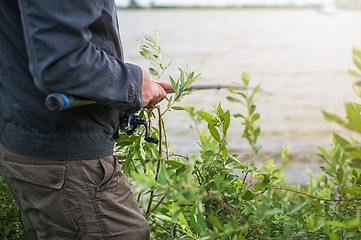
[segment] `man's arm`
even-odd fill
[[[97,101],[102,104],[118,108],[123,111],[137,111],[143,106],[142,81],[145,77],[140,66],[128,63],[124,63],[121,59],[110,56],[90,42],[92,35],[88,27],[102,15],[104,0],[55,0],[51,1],[35,0],[18,0],[22,19],[30,69],[36,86],[45,93],[60,92]]]

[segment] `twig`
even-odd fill
[[[171,152],[169,156],[174,156],[184,158],[185,160],[189,160],[189,158],[187,156],[179,154],[172,153]]]
[[[243,184],[245,184],[246,179],[248,175],[249,171],[248,170],[245,174],[244,178],[243,179]]]
[[[0,217],[0,220],[4,220],[10,222],[21,222],[21,220],[19,219],[13,218],[15,219],[10,218],[6,218]]]
[[[157,168],[155,178],[156,182],[158,179],[159,173],[161,165],[162,159],[162,142],[163,134],[162,136],[163,123],[162,125],[163,121],[161,114],[160,108],[158,105],[154,107],[158,109],[158,118],[159,130],[159,150]],[[150,194],[148,205],[147,209],[146,216],[149,216],[150,212],[150,209],[152,206],[154,195],[154,189],[153,189]],[[153,110],[152,111],[153,113]]]
[[[164,120],[162,118],[162,123],[164,135],[166,151],[166,158],[168,162],[169,159],[169,155],[170,157],[168,142],[167,136],[165,128]]]
[[[150,212],[146,214],[145,218],[148,219],[151,214],[157,209],[164,200],[166,198],[167,194],[164,194],[164,196],[162,198],[157,204],[151,211],[148,211]]]
[[[138,194],[137,201],[139,205],[140,201],[143,191],[142,191]]]
[[[6,207],[7,202],[11,201],[13,198],[9,197],[9,198],[4,200],[0,208],[0,210],[1,210]]]
[[[148,219],[150,220],[163,230],[165,232],[169,234],[170,235],[171,234],[168,230],[163,227],[153,219]]]
[[[273,189],[276,189],[289,191],[301,194],[318,200],[323,201],[339,202],[346,201],[361,201],[361,198],[356,198],[340,199],[327,199],[314,196],[300,191],[288,188],[282,187],[273,187]]]
[[[159,105],[154,107],[158,109],[159,123],[159,153],[157,166],[155,178],[156,182],[158,179],[158,177],[161,165],[162,157],[161,159],[162,149],[162,119]],[[150,211],[152,204],[154,196],[154,189],[153,189],[150,194],[150,198],[148,204],[146,214],[147,216],[150,212]],[[152,111],[152,113],[154,109],[153,107]]]
[[[198,165],[194,165],[194,167],[196,171],[197,178],[201,187],[202,183],[203,185],[204,179],[198,167],[196,166]],[[199,179],[200,176],[201,179]]]

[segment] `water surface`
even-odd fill
[[[334,15],[322,15],[311,9],[303,10],[267,9],[259,10],[251,9],[169,10],[118,10],[120,28],[122,36],[126,60],[148,66],[147,62],[139,55],[139,44],[137,40],[142,38],[143,33],[153,35],[157,29],[164,62],[173,61],[164,79],[167,82],[167,75],[178,76],[178,67],[184,68],[188,65],[190,69],[202,74],[197,84],[219,83],[228,84],[239,81],[242,72],[250,72],[252,86],[261,83],[263,90],[272,94],[260,93],[256,99],[257,110],[261,115],[260,123],[262,131],[259,142],[262,146],[261,154],[279,160],[282,147],[290,144],[294,168],[317,167],[320,161],[316,146],[329,147],[332,140],[332,132],[340,131],[338,125],[324,121],[322,109],[344,116],[344,103],[356,99],[352,91],[352,83],[357,80],[347,74],[347,69],[355,69],[352,61],[351,54],[353,46],[361,49],[361,11],[347,11]],[[186,154],[197,151],[197,132],[189,127],[191,121],[185,112],[174,111],[166,116],[166,126],[169,140],[180,154]],[[245,111],[242,106],[227,101],[225,97],[231,94],[223,90],[218,92],[210,91],[199,91],[184,99],[179,105],[189,105],[209,111],[220,102],[225,109],[229,109],[233,114]],[[243,154],[248,151],[248,144],[241,138],[242,128],[237,119],[232,121],[229,137],[229,147],[232,152]]]

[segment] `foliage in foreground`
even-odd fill
[[[324,239],[361,239],[360,209],[361,193],[361,145],[353,138],[349,141],[335,133],[330,150],[319,148],[319,155],[325,163],[317,177],[310,176],[309,182],[304,186],[289,186],[284,178],[284,167],[277,168],[272,159],[264,159],[260,165],[255,163],[260,147],[257,142],[261,129],[257,122],[260,116],[253,101],[261,86],[250,87],[249,74],[243,73],[238,87],[229,89],[232,95],[226,99],[242,106],[244,111],[240,113],[231,113],[220,105],[214,106],[213,112],[197,111],[190,107],[174,106],[187,92],[183,86],[189,86],[197,77],[195,72],[180,70],[179,79],[170,78],[173,87],[176,91],[175,95],[169,98],[167,109],[162,112],[160,108],[142,111],[141,115],[152,123],[153,136],[162,140],[159,145],[149,144],[134,136],[130,142],[123,139],[118,142],[118,153],[123,161],[123,170],[128,174],[136,187],[136,195],[143,211],[150,224],[153,239]],[[198,153],[185,156],[172,151],[167,139],[163,118],[167,110],[185,110],[191,115],[197,126],[201,120],[206,126],[205,130],[198,130],[199,138],[198,144],[200,148]],[[227,134],[232,120],[237,121],[242,128],[240,132],[250,145],[250,152],[244,155],[229,154],[227,147]],[[345,119],[329,113],[324,113],[327,120],[334,121],[361,134],[361,105],[354,103],[346,103],[347,115]],[[158,42],[148,35],[143,42],[141,54],[151,61],[152,66],[151,71],[159,79],[164,69],[160,59]],[[353,56],[357,67],[361,70],[361,53],[355,49]],[[288,148],[284,148],[282,154],[284,164],[289,161]],[[353,75],[360,77],[359,72],[351,71]],[[361,98],[361,93],[355,91]],[[248,161],[240,160],[246,157]],[[237,131],[235,127],[231,131]]]
[[[176,79],[169,77],[176,94],[169,97],[165,111],[158,108],[140,111],[140,115],[151,123],[151,135],[161,140],[158,145],[142,141],[144,130],[132,136],[122,135],[117,144],[116,151],[122,161],[123,169],[134,185],[137,199],[150,225],[153,239],[315,239],[360,239],[361,163],[361,143],[357,140],[361,131],[361,105],[354,103],[346,103],[346,119],[324,111],[326,119],[335,122],[348,129],[354,131],[356,135],[349,140],[335,133],[330,149],[319,148],[319,155],[324,161],[322,172],[315,177],[311,176],[306,186],[289,186],[284,178],[284,167],[277,168],[272,159],[264,159],[263,163],[257,165],[255,160],[261,147],[256,143],[262,131],[257,122],[260,117],[253,100],[261,87],[251,88],[248,74],[242,74],[239,87],[230,89],[229,101],[243,106],[244,111],[240,113],[231,113],[218,104],[212,113],[204,111],[197,111],[192,107],[184,107],[176,106],[177,102],[192,92],[184,90],[197,79],[198,75],[191,71],[180,69],[180,76]],[[199,153],[186,156],[176,153],[168,142],[163,117],[170,110],[184,111],[191,115],[196,125],[205,124],[206,128],[199,131]],[[5,188],[4,182],[0,182],[0,221],[1,225],[0,234],[1,239],[21,239],[21,227],[18,213],[11,198]],[[167,67],[161,63],[159,42],[149,36],[145,36],[140,53],[151,62],[151,67],[149,72],[160,79]],[[242,127],[239,131],[250,145],[250,152],[242,155],[229,154],[227,147],[227,135],[232,121],[236,121]],[[349,71],[361,80],[361,52],[355,49],[353,53],[354,61],[359,71]],[[289,159],[289,151],[285,147],[282,151],[283,162],[287,163]],[[361,93],[357,88],[361,83],[357,82],[354,87],[355,93],[361,98]],[[237,131],[235,126],[231,131]]]
[[[23,231],[20,219],[20,215],[18,210],[12,197],[5,183],[4,179],[0,175],[0,239],[6,240],[9,239],[21,239]]]

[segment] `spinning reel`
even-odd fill
[[[145,128],[145,136],[144,140],[147,142],[157,144],[159,143],[159,140],[155,138],[149,137],[148,133],[149,133],[147,121],[142,119],[137,115],[134,115],[128,116],[124,114],[123,115],[120,119],[120,122],[119,129],[127,133],[127,135],[131,135],[135,133],[137,128],[141,125],[143,125]]]

